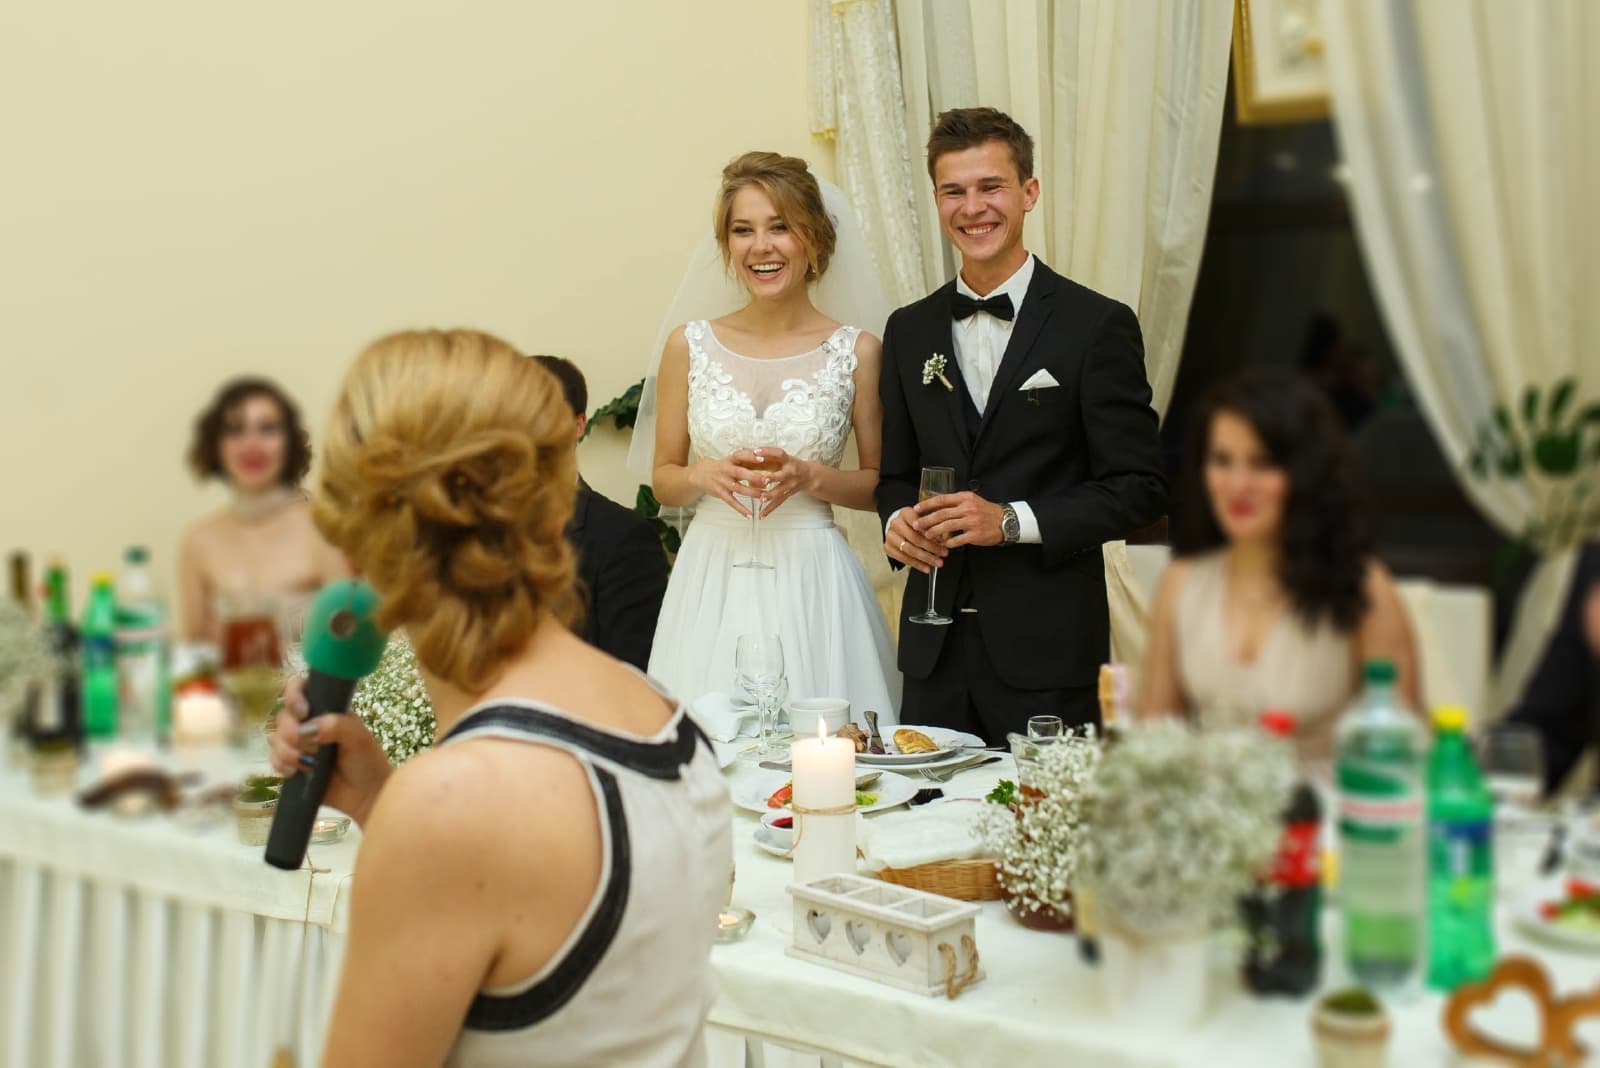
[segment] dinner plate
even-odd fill
[[[731,801],[739,808],[759,814],[789,809],[770,809],[765,802],[768,797],[790,780],[791,776],[784,771],[756,770],[735,777],[729,784]],[[902,805],[915,796],[920,786],[910,778],[891,773],[884,775],[865,792],[878,794],[877,803],[858,809],[861,814],[869,814]]]
[[[857,764],[890,767],[916,765],[929,765],[951,758],[963,747],[970,746],[983,747],[983,740],[974,735],[951,729],[937,727],[902,724],[893,727],[885,727],[880,730],[887,752],[883,754],[857,753]],[[933,752],[901,753],[894,748],[893,730],[905,728],[917,730],[928,736],[939,748]]]
[[[1525,932],[1568,948],[1600,953],[1600,927],[1581,927],[1547,920],[1540,912],[1540,906],[1546,902],[1562,899],[1558,888],[1552,886],[1542,892],[1529,894],[1523,897],[1514,908],[1513,915],[1516,922]]]

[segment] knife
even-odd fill
[[[864,715],[868,723],[869,731],[869,737],[868,752],[877,755],[883,755],[887,753],[879,731],[877,715],[876,711],[866,710]]]
[[[855,780],[855,789],[865,789],[881,778],[882,772],[878,771],[871,771],[858,774]],[[787,761],[760,761],[757,766],[763,769],[789,772],[793,766]]]

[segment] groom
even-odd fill
[[[958,279],[890,316],[883,339],[883,447],[877,498],[890,560],[915,569],[906,588],[899,637],[899,665],[905,676],[902,721],[968,730],[997,745],[1034,715],[1058,715],[1069,725],[1098,722],[1097,667],[1109,659],[1109,621],[1101,545],[1157,521],[1167,506],[1162,457],[1137,320],[1129,307],[1059,276],[1023,247],[1023,221],[1040,197],[1031,137],[1007,115],[989,107],[951,110],[939,116],[926,146],[942,229],[963,258]],[[925,466],[954,467],[956,492],[918,503],[920,471]],[[954,622],[943,626],[909,621],[927,607],[927,573],[938,566],[937,607]]]

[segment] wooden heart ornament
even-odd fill
[[[1548,974],[1540,963],[1528,957],[1503,958],[1484,981],[1462,985],[1447,1000],[1443,1015],[1443,1027],[1451,1044],[1460,1054],[1498,1059],[1517,1068],[1543,1068],[1551,1064],[1581,1064],[1585,1050],[1575,1037],[1575,1021],[1590,1014],[1600,1014],[1600,990],[1565,1001],[1556,998]],[[1534,1001],[1539,1021],[1539,1045],[1532,1048],[1509,1044],[1478,1030],[1470,1021],[1471,1014],[1507,992],[1523,992]]]

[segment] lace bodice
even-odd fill
[[[855,390],[853,376],[857,363],[855,348],[859,328],[841,325],[819,348],[787,358],[755,359],[734,353],[719,342],[707,321],[688,322],[685,332],[689,350],[688,417],[691,462],[724,457],[733,451],[772,444],[799,458],[840,467],[850,429]]]

